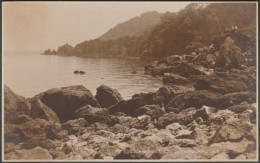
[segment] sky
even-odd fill
[[[49,48],[53,49],[57,49],[58,46],[68,43],[74,46],[79,43],[88,40],[97,38],[118,24],[128,20],[143,13],[150,11],[156,11],[164,14],[167,11],[172,12],[176,12],[185,7],[190,2],[3,2],[2,27],[2,39],[3,41],[2,46],[5,51],[43,51]]]

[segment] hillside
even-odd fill
[[[234,38],[236,43],[242,50],[244,52],[248,50],[245,46],[253,42],[254,43],[256,39],[256,7],[254,3],[213,3],[205,5],[202,5],[198,3],[194,3],[189,5],[184,9],[176,13],[167,12],[161,16],[157,12],[152,12],[144,14],[139,17],[134,18],[115,27],[99,38],[93,40],[85,41],[66,51],[63,50],[62,53],[48,50],[43,53],[46,54],[71,55],[93,57],[131,57],[154,60],[160,59],[174,54],[178,55],[189,54],[193,52],[198,48],[211,45],[214,41],[213,39],[221,34],[231,30],[235,27],[240,31],[241,35]],[[139,34],[134,30],[130,33],[130,28],[138,29],[140,22],[149,22],[148,20],[153,20],[160,18],[161,22],[148,30],[140,32],[145,29],[139,29]],[[118,37],[119,33],[122,37],[112,40],[107,40],[105,39]],[[255,50],[255,45],[252,46]],[[145,24],[149,27],[148,23]]]
[[[151,12],[144,13],[139,16],[133,18],[125,22],[121,23],[117,25],[101,36],[100,35],[99,39],[104,40],[111,40],[124,37],[127,36],[140,36],[146,31],[147,31],[157,24],[160,23],[160,17],[163,15],[155,11],[151,11]]]

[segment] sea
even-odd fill
[[[134,94],[151,92],[156,91],[163,86],[161,77],[152,77],[154,76],[144,74],[144,68],[145,64],[137,60],[108,58],[87,58],[71,56],[43,55],[36,53],[5,53],[2,57],[3,78],[2,82],[13,90],[17,94],[29,98],[50,89],[75,85],[82,85],[91,91],[94,96],[96,93],[96,88],[103,84],[104,84],[114,89],[117,89],[124,99],[130,99]],[[74,74],[75,70],[85,71],[85,74]]]

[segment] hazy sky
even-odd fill
[[[3,30],[3,48],[6,50],[23,51],[31,50],[42,51],[48,48],[55,49],[59,46],[68,43],[74,46],[76,44],[86,40],[97,38],[119,23],[121,23],[133,17],[138,16],[143,13],[149,11],[157,11],[163,13],[167,11],[174,12],[178,11],[186,6],[190,2],[3,2],[3,19],[2,24]]]

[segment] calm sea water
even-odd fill
[[[100,59],[73,57],[49,56],[34,54],[21,55],[19,54],[11,55],[5,54],[4,57],[3,69],[4,83],[12,89],[16,93],[25,97],[32,97],[37,94],[52,88],[75,85],[83,85],[91,91],[94,96],[96,93],[96,88],[102,84],[106,84],[112,88],[116,89],[120,92],[124,99],[130,99],[135,93],[145,93],[158,90],[158,88],[162,86],[162,82],[161,78],[148,75],[144,75],[144,64],[138,63],[130,60],[110,59]],[[81,70],[87,72],[83,75],[75,75],[73,70]],[[136,74],[131,73],[133,70],[137,72]]]

